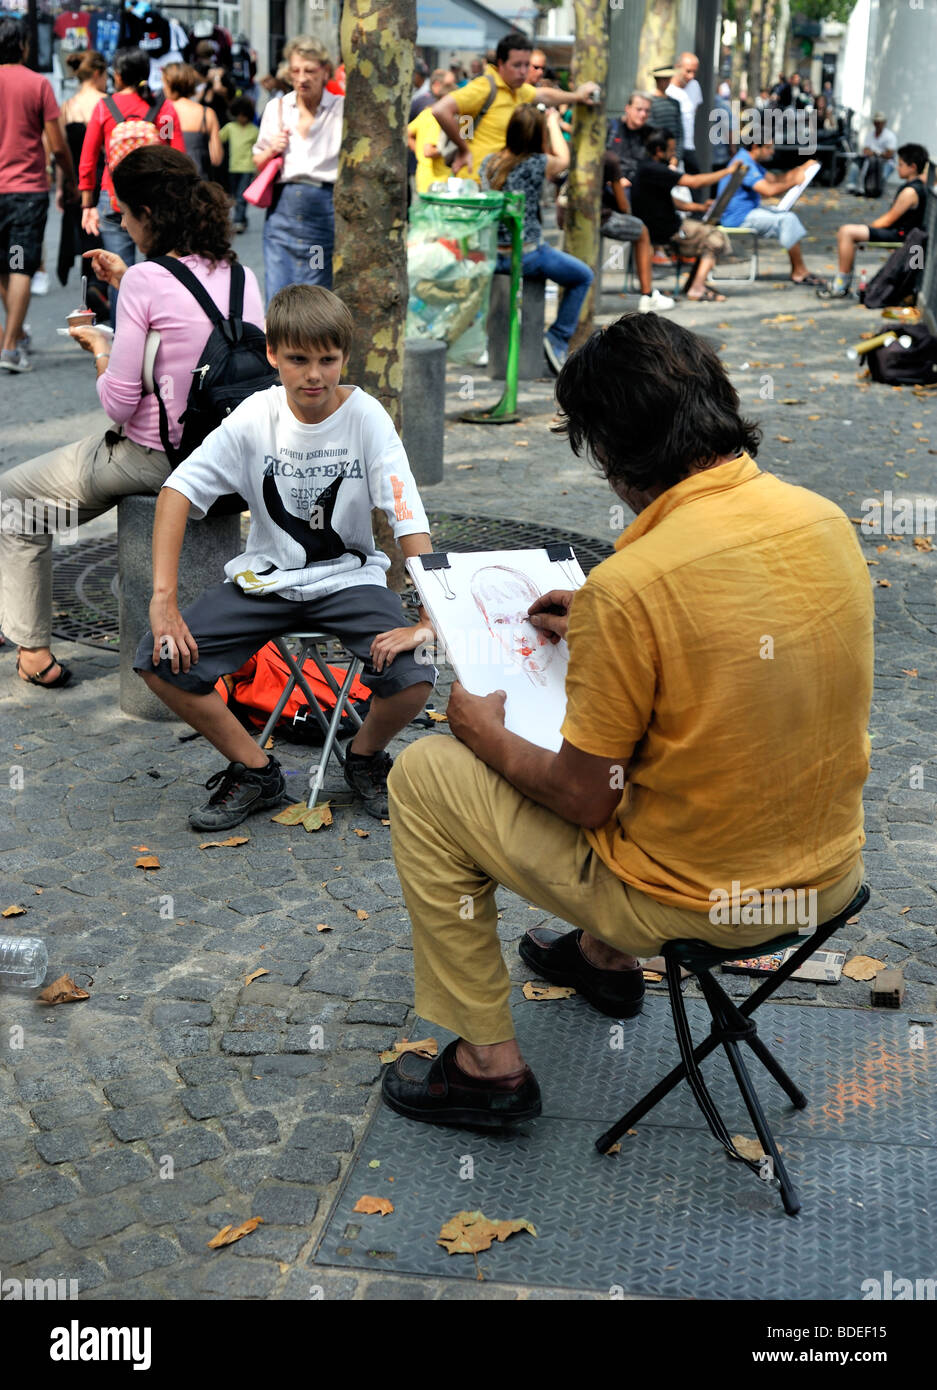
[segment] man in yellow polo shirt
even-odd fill
[[[384,1073],[384,1099],[399,1113],[435,1123],[500,1126],[540,1114],[539,1090],[513,1036],[508,977],[497,934],[496,885],[501,884],[575,927],[566,934],[535,927],[520,942],[520,956],[537,975],[576,990],[606,1015],[618,1019],[640,1011],[644,985],[638,963],[675,937],[750,948],[806,923],[748,909],[779,891],[810,905],[813,925],[846,907],[862,879],[862,790],[868,771],[873,605],[867,569],[851,524],[833,502],[760,471],[753,459],[761,432],[739,414],[739,401],[715,351],[702,339],[659,315],[625,315],[569,357],[555,385],[562,425],[575,453],[591,456],[636,518],[579,591],[544,594],[529,609],[535,626],[570,646],[562,748],[554,754],[504,729],[504,692],[476,698],[456,683],[447,709],[451,737],[426,737],[403,751],[389,777],[391,832],[396,863],[412,925],[417,1012],[459,1036],[435,1062],[404,1056]],[[746,906],[727,915],[732,899]]]
[[[488,154],[503,150],[508,122],[518,105],[535,102],[556,106],[567,104],[595,105],[596,83],[584,83],[572,93],[553,87],[535,87],[526,81],[533,45],[531,40],[518,32],[503,37],[497,45],[494,64],[463,87],[442,98],[430,109],[445,135],[455,142],[459,151],[451,163],[451,173],[478,181],[481,163]]]

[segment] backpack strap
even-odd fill
[[[166,103],[164,98],[157,98],[149,108],[142,119],[151,124],[157,125],[159,114],[163,107]]]
[[[474,122],[476,131],[479,124],[493,103],[497,93],[497,86],[495,80],[489,72],[485,74],[489,83],[489,94],[479,111]]]
[[[229,308],[229,320],[239,324],[243,317],[244,296],[246,279],[243,266],[238,260],[231,264]]]
[[[150,262],[159,265],[165,269],[192,294],[215,328],[224,325],[225,319],[218,307],[194,273],[177,258],[167,256],[151,257]]]
[[[110,114],[117,124],[122,123],[125,119],[124,113],[121,111],[113,95],[104,96],[104,102]]]

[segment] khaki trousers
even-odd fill
[[[626,952],[644,958],[657,954],[666,940],[681,937],[707,940],[718,946],[754,945],[784,933],[783,926],[712,924],[707,913],[666,906],[617,878],[590,847],[583,830],[528,799],[452,737],[424,737],[400,754],[389,776],[391,834],[396,865],[412,925],[415,979],[415,1006],[419,1014],[479,1046],[509,1040],[515,1036],[509,1004],[510,981],[497,934],[496,886],[501,884],[550,913]],[[839,883],[817,893],[817,920],[823,922],[848,904],[862,880],[862,861]]]
[[[114,430],[96,434],[33,459],[0,474],[0,627],[10,641],[27,648],[49,647],[51,640],[52,574],[52,535],[88,521],[111,509],[124,494],[157,493],[171,470],[164,452],[135,443]]]

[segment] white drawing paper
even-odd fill
[[[775,209],[780,212],[785,212],[790,210],[810,184],[819,171],[820,165],[815,163],[806,173],[803,182],[793,186],[780,198]]]
[[[569,653],[565,640],[555,644],[529,622],[528,609],[539,596],[553,589],[577,589],[586,581],[577,560],[550,561],[544,548],[527,550],[466,553],[448,552],[449,568],[424,569],[421,556],[406,562],[448,660],[462,685],[472,694],[484,695],[500,689],[506,691],[505,727],[539,746],[558,751],[563,741],[560,731],[566,708],[565,681]]]

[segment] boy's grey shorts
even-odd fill
[[[381,673],[376,672],[370,662],[370,646],[375,636],[392,628],[408,625],[399,595],[383,586],[371,584],[351,586],[329,595],[305,602],[285,598],[278,594],[251,597],[232,582],[223,582],[204,591],[194,602],[180,611],[198,647],[199,656],[187,672],[172,673],[170,659],[164,658],[155,667],[152,662],[153,634],[147,630],[137,649],[133,669],[155,673],[175,687],[197,694],[210,693],[219,677],[237,671],[267,640],[296,631],[321,631],[339,638],[346,648],[366,662],[360,680],[382,698],[424,681],[435,685],[437,671],[433,665],[418,662],[414,651],[399,653]]]

